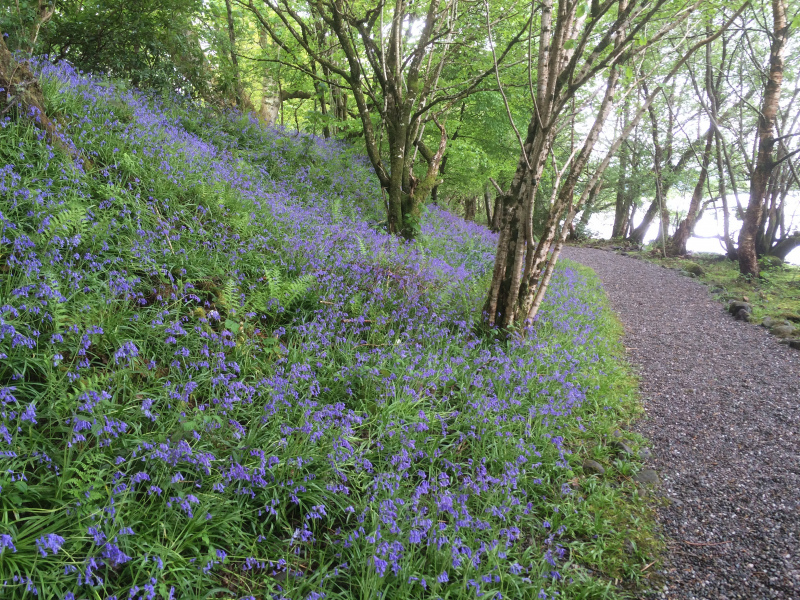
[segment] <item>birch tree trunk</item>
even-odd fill
[[[756,239],[771,172],[774,166],[772,157],[775,140],[775,121],[778,110],[783,77],[783,58],[789,29],[786,14],[787,4],[786,0],[772,0],[773,26],[768,76],[757,128],[758,147],[756,160],[750,182],[750,195],[739,236],[738,245],[739,268],[742,274],[757,276],[759,272],[756,248]]]
[[[281,97],[281,90],[278,82],[272,75],[270,67],[265,67],[262,76],[261,93],[261,100],[258,115],[259,119],[264,125],[271,126],[275,125],[277,121],[282,102]],[[266,51],[269,46],[267,31],[261,28],[259,34],[259,44],[263,52]]]

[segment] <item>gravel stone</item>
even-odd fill
[[[752,314],[752,307],[749,303],[741,301],[733,301],[728,304],[728,309],[731,314],[736,315],[740,310],[744,310]]]
[[[732,319],[701,283],[648,263],[596,250],[567,247],[562,255],[595,269],[624,327],[629,360],[638,371],[646,415],[634,429],[649,438],[655,454],[653,465],[663,482],[658,491],[670,500],[658,509],[658,523],[669,544],[664,568],[647,598],[698,600],[800,599],[800,436],[800,354],[781,345],[764,328]]]
[[[644,469],[632,477],[637,483],[656,485],[660,483],[660,480],[657,473],[654,469]]]
[[[771,329],[772,334],[778,337],[783,338],[787,338],[791,337],[794,333],[794,327],[790,325],[780,324],[781,325],[773,326]]]
[[[619,454],[626,455],[628,456],[633,455],[633,450],[625,442],[619,441],[613,441],[608,443],[608,447],[614,450]]]
[[[594,474],[601,475],[605,473],[605,469],[601,464],[596,461],[589,459],[584,461],[582,466],[584,471],[588,474]]]

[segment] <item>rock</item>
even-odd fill
[[[778,268],[782,266],[784,262],[781,258],[774,256],[768,256],[762,256],[758,261],[760,269],[765,271]]]
[[[762,326],[769,329],[770,328],[775,325],[775,324],[774,320],[770,317],[769,316],[765,316],[762,321]]]
[[[583,469],[586,474],[591,474],[604,475],[605,471],[604,467],[596,461],[590,459],[586,459],[583,464]]]
[[[652,469],[644,469],[632,477],[635,481],[644,484],[655,485],[660,483],[660,480],[656,471]]]
[[[653,455],[652,451],[648,448],[644,447],[639,450],[639,456],[641,460],[646,461],[651,460],[653,456]]]
[[[748,302],[738,301],[731,301],[728,306],[728,310],[732,315],[736,315],[740,310],[744,310],[748,312],[748,313],[752,313],[752,306]]]
[[[795,329],[793,326],[784,324],[774,326],[770,329],[771,333],[777,337],[786,339],[792,337],[794,334]]]
[[[623,438],[623,434],[618,430],[615,430],[612,434],[613,437],[617,439],[619,439]]]
[[[717,286],[710,288],[709,291],[712,294],[721,294],[725,293],[725,289],[721,287]]]
[[[749,323],[753,316],[743,308],[740,308],[739,311],[732,317],[738,321],[743,321]]]
[[[800,350],[800,339],[793,339],[788,341],[790,342],[788,343],[789,347],[796,350]]]
[[[703,276],[705,273],[704,269],[699,265],[695,263],[690,262],[684,266],[684,270],[696,276]]]
[[[608,447],[620,454],[628,455],[630,456],[634,454],[632,450],[625,442],[619,441],[613,441],[608,444]]]

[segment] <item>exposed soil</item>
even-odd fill
[[[567,247],[562,255],[595,269],[626,331],[624,341],[631,362],[639,372],[646,416],[635,427],[652,442],[654,455],[651,462],[663,481],[659,491],[669,500],[658,512],[659,525],[669,544],[662,575],[650,598],[729,600],[740,599],[800,599],[800,352],[788,349],[759,326],[733,320],[719,302],[713,301],[704,285],[665,268],[602,250]]]

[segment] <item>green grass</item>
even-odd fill
[[[709,286],[715,296],[724,301],[733,300],[745,300],[753,306],[753,322],[760,323],[766,316],[778,321],[789,320],[800,326],[800,267],[788,264],[764,268],[756,279],[739,274],[738,263],[719,255],[695,253],[690,259],[682,258],[657,258],[648,253],[642,253],[642,257],[649,261],[677,270],[689,271],[695,265],[702,269],[702,274],[697,278]]]

